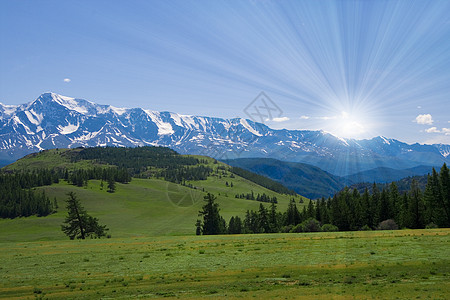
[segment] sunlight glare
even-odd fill
[[[367,131],[366,130],[362,122],[363,116],[359,115],[350,114],[346,111],[342,111],[341,115],[336,119],[336,130],[335,134],[340,137],[347,138],[358,138]]]

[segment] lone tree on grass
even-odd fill
[[[114,193],[116,189],[116,185],[114,180],[115,179],[112,178],[108,179],[108,183],[107,186],[108,190],[106,190],[110,193]]]
[[[226,224],[224,219],[220,216],[219,211],[220,211],[218,203],[215,202],[216,198],[213,194],[208,193],[204,198],[205,204],[202,208],[203,209],[199,212],[199,216],[203,216],[203,221],[201,231],[202,235],[207,235],[226,234]],[[199,222],[196,223],[197,228],[199,228]]]
[[[68,192],[68,199],[66,200],[68,212],[68,215],[65,220],[64,224],[67,224],[61,226],[63,232],[72,240],[76,238],[79,239],[84,239],[87,237],[92,237],[99,238],[106,235],[106,233],[109,229],[104,225],[98,225],[98,219],[88,215],[85,209],[81,205],[74,192]]]

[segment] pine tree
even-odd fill
[[[352,195],[352,204],[353,202],[352,209],[352,214],[353,216],[351,224],[351,229],[353,230],[357,230],[361,228],[366,224],[363,221],[364,209],[361,202],[361,196],[357,189],[354,189]]]
[[[425,208],[423,202],[422,194],[419,188],[416,180],[414,179],[411,184],[411,187],[409,197],[409,213],[410,227],[414,229],[423,228],[425,227],[424,221],[424,216]]]
[[[389,187],[389,200],[390,206],[392,211],[390,212],[391,216],[398,224],[399,221],[399,217],[401,204],[400,201],[400,196],[398,190],[398,188],[395,182],[392,182]]]
[[[228,231],[229,234],[241,234],[242,232],[242,220],[237,216],[233,217],[231,217],[229,222]]]
[[[378,203],[378,219],[380,222],[391,218],[390,215],[391,207],[390,209],[389,200],[389,196],[386,190],[387,189],[383,189],[380,195],[380,199]]]
[[[202,231],[203,235],[213,235],[225,233],[222,224],[222,219],[219,213],[220,209],[218,203],[215,202],[216,198],[213,194],[208,193],[204,198],[205,204],[202,208],[203,209],[199,212],[199,216],[203,216]]]
[[[65,220],[64,224],[68,224],[61,226],[63,232],[71,239],[84,239],[90,236],[99,238],[106,235],[106,231],[108,230],[105,225],[98,225],[98,219],[91,216],[87,214],[86,210],[82,207],[80,202],[76,196],[74,192],[70,192],[66,195],[68,195],[67,203],[68,215]]]
[[[361,198],[361,205],[363,209],[363,211],[361,223],[364,225],[371,226],[370,223],[370,208],[369,210],[370,204],[370,196],[368,190],[368,188],[365,188],[365,190]]]
[[[202,224],[200,220],[198,218],[195,225],[196,227],[196,235],[201,235],[202,229],[201,231]]]
[[[279,226],[277,210],[276,203],[272,201],[269,213],[269,220],[270,232],[274,233],[279,231]]]
[[[294,225],[294,226],[300,223],[300,214],[298,210],[294,199],[291,199],[291,200],[288,206],[287,210],[285,214],[285,225]]]
[[[450,227],[450,173],[449,169],[446,164],[445,162],[440,171],[440,180],[442,199],[442,205],[444,213],[445,213],[446,221],[443,227]]]
[[[314,202],[311,200],[310,199],[308,206],[306,216],[305,215],[304,219],[312,218],[315,218],[315,211]]]
[[[268,212],[267,210],[262,203],[260,203],[258,217],[258,232],[265,233],[269,233],[271,230],[269,221],[268,216]]]
[[[114,180],[112,177],[108,179],[108,185],[107,183],[108,192],[110,193],[114,193],[116,189],[116,185]]]

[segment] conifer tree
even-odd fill
[[[84,239],[90,236],[99,238],[106,235],[106,231],[110,230],[104,225],[98,225],[98,219],[91,216],[87,214],[86,210],[82,207],[80,202],[76,196],[74,192],[70,192],[66,195],[68,195],[67,203],[68,215],[63,223],[66,224],[61,226],[63,232],[71,239]]]
[[[195,225],[196,227],[196,235],[201,235],[202,229],[201,231],[202,224],[200,220],[198,218]]]
[[[270,209],[268,219],[269,217],[269,220],[270,232],[274,233],[279,231],[279,226],[277,210],[276,203],[273,201],[272,201]]]
[[[114,193],[116,189],[116,185],[114,180],[112,177],[108,179],[108,181],[107,188],[109,193]]]
[[[294,199],[291,199],[289,205],[285,214],[285,225],[294,225],[294,226],[300,223],[300,214],[298,210]]]
[[[204,198],[205,204],[202,208],[198,215],[203,217],[202,230],[203,235],[213,235],[225,233],[222,223],[222,219],[219,213],[220,209],[218,203],[215,202],[216,198],[213,194],[208,193]]]
[[[425,227],[424,213],[425,209],[423,202],[422,194],[415,179],[412,180],[411,187],[409,197],[409,217],[410,225],[409,223],[410,228],[416,229]]]
[[[440,171],[440,182],[442,198],[441,206],[442,204],[444,214],[445,214],[443,219],[446,219],[446,222],[445,222],[443,227],[450,227],[450,173],[449,169],[446,164],[447,163],[444,163]]]
[[[257,231],[263,233],[267,233],[271,232],[271,230],[268,216],[268,212],[267,210],[262,203],[260,203],[258,217],[258,224],[259,230]]]

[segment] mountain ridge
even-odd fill
[[[63,96],[53,93],[45,93],[29,103],[15,106],[0,104],[0,161],[4,164],[15,160],[27,154],[45,149],[102,146],[132,147],[149,145],[169,147],[183,154],[200,154],[222,159],[257,157],[270,157],[284,161],[301,162],[314,165],[332,174],[343,176],[379,167],[389,167],[395,169],[405,169],[425,165],[438,166],[450,161],[450,145],[437,144],[433,145],[407,144],[397,140],[378,137],[368,140],[359,140],[338,138],[324,131],[273,129],[264,124],[241,118],[228,119],[177,114],[172,112],[160,112],[139,108],[119,108],[108,105],[101,105],[90,101]]]

